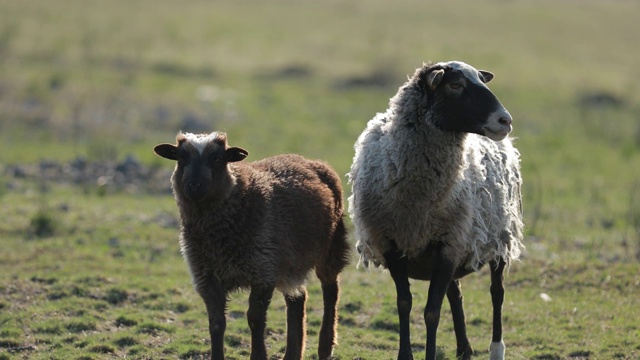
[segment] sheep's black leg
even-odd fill
[[[490,262],[491,278],[490,293],[491,293],[493,308],[493,327],[492,342],[490,348],[490,360],[500,360],[504,359],[505,347],[502,338],[502,307],[504,299],[504,276],[503,274],[506,264],[504,260],[501,258],[497,261]]]
[[[398,355],[398,360],[413,359],[410,338],[410,314],[412,306],[412,296],[410,290],[410,285],[408,279],[407,259],[398,251],[390,251],[384,254],[387,267],[394,282],[396,287],[397,297],[397,305],[399,320],[400,332],[399,330],[400,339]]]
[[[285,295],[285,299],[287,308],[287,345],[284,360],[297,360],[301,359],[304,352],[306,328],[305,330],[306,316],[305,308],[307,296],[306,289],[302,289],[302,293],[295,295]]]
[[[209,330],[211,342],[211,360],[224,360],[224,335],[226,327],[226,321],[225,314],[227,299],[227,295],[220,284],[215,280],[204,280],[197,283],[196,287],[198,291],[205,303],[207,311],[209,324]]]
[[[252,286],[249,298],[249,308],[247,312],[247,318],[251,332],[251,360],[267,360],[265,338],[266,320],[267,310],[270,304],[274,289],[274,287]]]
[[[428,293],[428,298],[424,313],[424,318],[427,330],[426,355],[426,360],[436,360],[436,335],[439,322],[442,303],[449,286],[453,279],[455,268],[453,262],[444,256],[442,250],[442,246],[439,246],[436,254],[434,258],[434,263],[432,275]]]
[[[457,347],[456,355],[458,359],[469,360],[473,352],[467,336],[464,310],[463,305],[463,298],[460,287],[460,284],[458,280],[453,280],[451,283],[447,292],[447,297],[449,301],[453,319],[455,335],[456,335]]]

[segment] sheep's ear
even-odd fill
[[[225,152],[225,157],[227,162],[236,162],[240,161],[244,159],[249,155],[248,151],[238,147],[229,147]]]
[[[437,69],[439,70],[434,70],[430,72],[427,76],[427,83],[430,88],[434,90],[439,84],[442,80],[443,76],[445,72],[443,69]]]
[[[494,74],[488,71],[483,70],[479,70],[480,75],[480,79],[484,82],[482,83],[487,83],[491,81],[494,77]]]
[[[172,144],[159,144],[154,147],[154,151],[158,156],[171,160],[177,160],[177,146]]]

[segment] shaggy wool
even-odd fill
[[[349,198],[349,213],[355,225],[356,247],[360,255],[360,265],[385,267],[384,253],[396,247],[409,258],[416,257],[429,246],[437,242],[445,242],[445,255],[458,266],[476,270],[486,262],[502,257],[507,263],[518,258],[524,248],[521,242],[523,230],[521,196],[520,155],[509,137],[497,142],[476,134],[446,132],[435,126],[439,114],[432,112],[423,92],[418,87],[419,68],[413,78],[403,85],[391,100],[389,109],[370,120],[355,144],[355,154],[349,175],[353,193]]]

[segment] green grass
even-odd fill
[[[562,1],[473,2],[468,0],[446,3],[411,0],[354,2],[226,1],[34,1],[0,0],[0,165],[35,163],[47,158],[65,162],[82,156],[90,161],[120,160],[131,154],[147,165],[172,167],[150,151],[156,143],[172,141],[178,129],[227,130],[231,144],[248,149],[252,160],[287,151],[327,160],[343,175],[349,170],[355,140],[369,119],[386,108],[388,99],[422,61],[459,59],[497,74],[490,86],[513,115],[517,145],[522,154],[527,254],[508,274],[505,310],[505,341],[510,359],[639,358],[640,330],[636,324],[640,281],[640,97],[637,36],[640,8],[635,2]],[[208,350],[206,315],[178,251],[176,227],[165,222],[176,214],[170,195],[128,194],[88,186],[78,188],[63,184],[44,184],[7,175],[0,167],[0,359],[199,358]],[[338,359],[393,359],[397,349],[397,323],[392,282],[386,273],[367,273],[350,266],[342,277],[340,343],[335,354]],[[491,324],[487,271],[463,279],[470,338],[479,358],[486,357]],[[238,293],[230,302],[227,347],[229,358],[247,358],[249,348],[245,293]],[[284,355],[284,302],[276,295],[269,314],[269,354]],[[424,327],[421,315],[428,283],[415,282],[412,326],[415,355],[424,350]],[[307,359],[314,356],[321,313],[319,286],[312,280],[310,287]],[[455,341],[449,316],[444,315],[438,337],[442,358],[455,358]],[[582,99],[595,93],[618,100],[618,105],[585,105]],[[373,82],[377,86],[352,86],[357,80]],[[548,294],[552,300],[545,303],[539,294]]]
[[[0,294],[0,356],[7,358],[61,359],[86,357],[91,358],[197,358],[208,350],[207,318],[203,303],[191,286],[188,273],[177,248],[176,229],[163,226],[159,216],[174,210],[169,197],[137,196],[118,194],[102,197],[89,194],[68,199],[70,188],[56,187],[47,196],[54,200],[49,205],[58,208],[63,202],[68,210],[58,215],[60,231],[52,237],[26,238],[30,223],[13,221],[0,227],[4,245]],[[574,358],[579,354],[596,358],[633,358],[640,355],[638,344],[640,333],[635,312],[640,303],[636,295],[640,286],[640,266],[637,262],[561,261],[554,259],[527,258],[513,265],[506,279],[507,293],[504,309],[505,337],[510,358]],[[337,359],[392,359],[397,349],[397,324],[393,286],[388,274],[375,271],[368,273],[350,266],[341,277],[343,288],[340,305],[340,343],[335,353]],[[486,356],[491,326],[491,304],[488,292],[489,277],[486,269],[463,280],[469,335],[479,358]],[[226,345],[229,358],[245,359],[250,349],[250,339],[245,317],[247,293],[233,294],[229,307]],[[270,308],[267,334],[270,354],[284,355],[285,331],[284,300],[277,294]],[[309,287],[307,359],[314,355],[322,313],[320,284],[314,278]],[[412,314],[412,342],[416,352],[424,350],[424,327],[421,313],[426,300],[427,282],[413,282],[414,310]],[[455,341],[448,305],[444,305],[439,337],[440,350],[444,358],[454,358]],[[23,213],[26,218],[38,209],[26,207],[28,196],[8,194],[4,198],[8,213]],[[541,293],[549,294],[551,301],[542,301]]]

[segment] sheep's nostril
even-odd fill
[[[196,189],[200,187],[201,185],[201,183],[188,183],[188,186],[193,189]]]
[[[512,123],[512,119],[509,117],[500,117],[498,120],[499,124],[506,126],[510,126]]]

